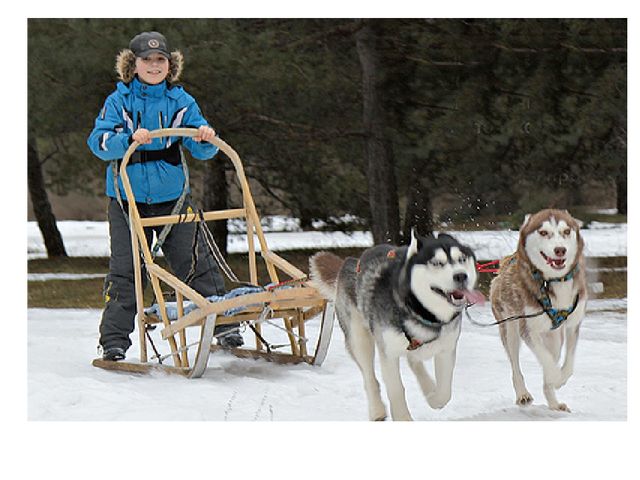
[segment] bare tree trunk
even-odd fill
[[[219,153],[217,157],[207,162],[205,175],[203,181],[203,202],[205,210],[223,210],[228,208],[228,187],[225,172],[225,163],[227,160],[223,153]],[[214,221],[211,226],[211,230],[215,240],[222,254],[226,257],[227,253],[227,249],[228,229],[226,221]]]
[[[375,20],[362,20],[362,26],[356,34],[356,44],[362,70],[363,90],[363,125],[365,138],[364,153],[367,164],[367,171],[372,234],[376,244],[385,242],[398,243],[400,234],[398,198],[394,168],[394,161],[392,144],[386,133],[386,125],[383,84],[384,76],[378,50],[378,39],[375,30]]]
[[[43,237],[48,257],[66,257],[67,255],[61,235],[57,227],[56,219],[52,211],[50,202],[45,188],[45,184],[37,149],[33,141],[28,141],[28,188],[34,212],[38,225]]]

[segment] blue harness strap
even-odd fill
[[[562,277],[545,280],[540,272],[536,270],[533,274],[534,279],[540,283],[540,297],[536,299],[552,322],[551,330],[558,328],[576,308],[579,301],[579,294],[577,294],[571,307],[567,309],[559,309],[553,308],[549,293],[549,284],[555,282],[562,282],[572,280],[577,272],[579,271],[579,267],[577,265],[568,273]]]
[[[576,308],[579,301],[579,294],[576,294],[573,304],[569,309],[556,309],[551,306],[551,302],[547,293],[547,295],[538,300],[544,311],[550,319],[552,323],[551,331],[558,328],[568,317]]]
[[[551,330],[558,328],[566,320],[570,314],[574,312],[579,302],[579,294],[577,294],[571,307],[567,309],[557,309],[553,307],[549,294],[549,283],[571,281],[579,270],[579,266],[577,264],[572,270],[562,277],[545,279],[540,271],[536,270],[533,271],[533,277],[540,285],[540,297],[536,297],[536,299],[544,311],[550,319],[552,324]],[[507,264],[512,264],[518,261],[515,255],[507,260]]]

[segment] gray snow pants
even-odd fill
[[[99,330],[100,334],[99,344],[104,348],[121,347],[126,351],[131,344],[129,336],[134,330],[136,307],[133,260],[130,229],[122,209],[116,199],[111,199],[108,208],[109,227],[111,252],[109,270],[104,286],[104,295],[105,305]],[[192,267],[192,249],[195,223],[186,223],[173,226],[162,247],[163,254],[174,274],[184,282]],[[198,260],[193,278],[189,285],[204,296],[225,294],[224,280],[213,257],[205,246],[203,241],[198,241]],[[141,217],[169,215],[176,201],[154,204],[137,204]],[[163,226],[144,228],[147,244],[151,243],[154,229],[158,236]],[[183,213],[190,202],[188,197],[183,208]],[[143,285],[146,285],[146,276],[143,270]],[[125,201],[124,207],[128,212],[128,206]]]

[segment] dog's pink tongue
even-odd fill
[[[469,290],[464,290],[463,293],[468,302],[474,304],[483,305],[485,301],[485,297],[484,296],[480,291],[476,290],[471,291]]]

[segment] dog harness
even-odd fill
[[[435,337],[431,339],[426,341],[422,341],[412,337],[411,336],[403,324],[402,327],[403,332],[409,343],[407,350],[411,351],[419,348],[424,345],[431,343],[439,338],[442,327],[451,323],[459,316],[461,317],[461,313],[456,313],[449,323],[445,324],[440,322],[433,322],[426,319],[419,315],[414,312],[411,313],[415,314],[411,316],[420,323],[431,328],[437,328],[438,331]]]
[[[486,327],[492,326],[515,320],[536,317],[545,312],[552,323],[551,330],[558,328],[567,319],[570,314],[574,312],[579,302],[579,294],[577,294],[571,307],[567,309],[557,309],[553,308],[549,293],[549,284],[555,282],[562,282],[571,280],[579,270],[578,264],[572,270],[562,277],[545,280],[541,272],[535,269],[532,275],[535,281],[540,284],[539,290],[541,295],[535,298],[542,308],[542,311],[524,315],[517,315],[502,319],[492,323],[485,324],[474,321],[469,315],[468,310],[466,313],[471,322],[477,326]],[[504,262],[509,265],[517,262],[517,259],[515,255],[505,258]]]
[[[396,257],[396,253],[395,249],[388,251],[386,255],[386,258],[391,259],[395,259]],[[357,275],[361,272],[361,266],[360,259],[357,260],[355,271]]]
[[[407,350],[415,350],[424,345],[432,342],[439,338],[441,328],[446,324],[438,321],[429,320],[429,317],[434,318],[415,297],[412,293],[404,303],[406,309],[412,318],[423,325],[433,329],[437,329],[437,335],[433,338],[426,341],[422,341],[412,337],[403,324],[402,327],[403,332],[409,343]],[[386,258],[392,260],[397,257],[397,253],[395,249],[391,249],[386,254]],[[361,274],[361,263],[359,258],[355,270],[356,274]],[[451,321],[456,317],[454,316]]]
[[[580,270],[577,265],[568,273],[562,277],[545,280],[541,272],[536,270],[532,273],[534,278],[540,285],[540,297],[535,298],[542,308],[542,311],[524,315],[516,315],[489,323],[479,323],[472,319],[468,312],[468,308],[464,308],[468,318],[474,325],[482,327],[488,327],[497,325],[514,320],[525,319],[539,316],[545,312],[552,322],[551,330],[558,328],[567,319],[570,314],[574,312],[579,302],[579,294],[577,294],[572,305],[569,309],[557,309],[553,308],[549,293],[549,283],[568,281],[574,278],[575,274]],[[516,256],[508,257],[503,261],[507,264],[512,264],[517,261]]]
[[[574,312],[579,301],[579,296],[578,292],[571,307],[567,309],[559,309],[553,308],[549,293],[549,284],[555,282],[563,282],[572,280],[579,269],[577,264],[572,270],[562,277],[545,280],[541,272],[537,271],[537,270],[533,272],[533,278],[540,283],[540,297],[536,299],[552,322],[551,330],[558,328],[566,320],[570,314]]]
[[[413,294],[410,294],[404,305],[409,312],[412,319],[425,326],[437,330],[437,333],[435,337],[426,341],[422,341],[412,337],[402,323],[402,331],[409,342],[407,350],[415,350],[424,345],[432,342],[439,338],[442,327],[453,322],[457,316],[461,316],[461,312],[455,314],[448,323],[443,323],[439,321],[430,320],[430,318],[435,318],[431,313],[426,310]]]
[[[404,306],[409,310],[411,317],[427,327],[437,329],[437,335],[432,339],[424,342],[411,337],[403,322],[402,327],[403,332],[409,343],[407,350],[415,350],[420,347],[435,340],[439,337],[440,331],[443,325],[442,323],[429,320],[425,317],[425,313],[429,314],[415,297],[411,293]]]
[[[439,338],[439,333],[432,339],[426,341],[422,341],[415,338],[412,338],[404,326],[402,325],[403,332],[409,343],[408,347],[407,345],[407,350],[412,351],[417,349],[424,345],[432,342]]]

